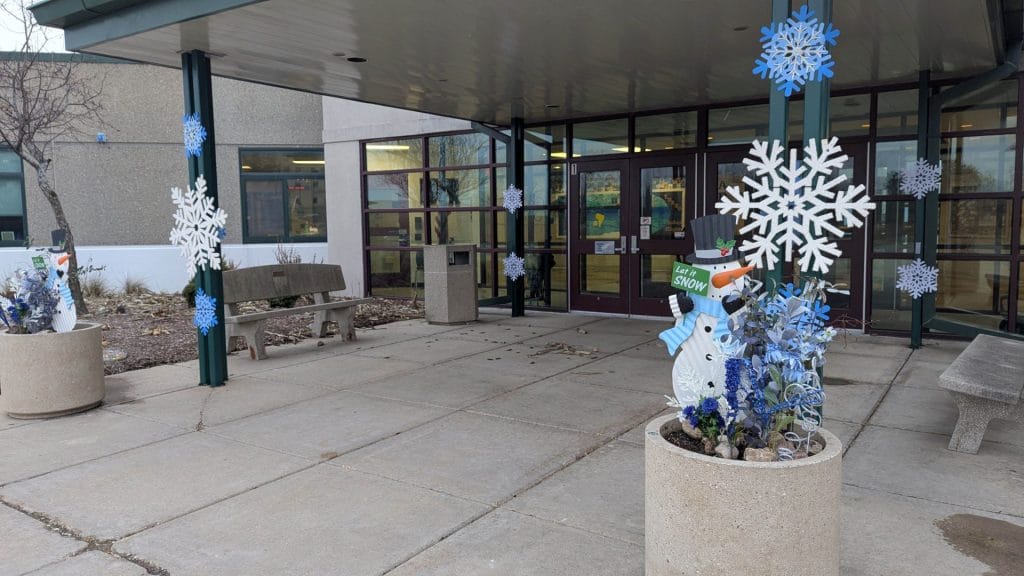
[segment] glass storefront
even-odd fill
[[[619,216],[627,197],[636,203],[630,214],[643,220],[644,233],[652,241],[677,242],[686,237],[690,218],[713,211],[714,200],[728,186],[741,186],[746,171],[742,161],[751,140],[768,136],[768,105],[758,102],[526,127],[524,206],[528,307],[569,309],[569,284],[577,283],[580,293],[602,295],[619,293],[620,260],[600,254],[572,254],[568,240],[615,241],[625,232]],[[507,181],[505,145],[481,134],[466,132],[405,137],[364,143],[364,194],[370,293],[377,295],[412,295],[422,290],[420,246],[433,242],[472,242],[480,247],[479,271],[481,299],[505,294],[503,270],[507,217],[501,206]],[[935,301],[938,317],[1001,330],[1017,329],[1016,317],[1024,302],[1024,276],[1019,252],[1024,236],[1020,222],[1024,217],[1017,146],[1019,78],[1013,78],[949,104],[942,112],[940,150],[943,169],[937,224],[940,289]],[[917,161],[918,92],[915,85],[881,89],[835,94],[830,99],[830,130],[854,156],[877,207],[865,229],[836,262],[829,278],[852,284],[850,294],[837,296],[832,307],[857,311],[867,330],[902,331],[910,329],[912,300],[896,287],[898,267],[914,259],[917,200],[900,192],[900,171]],[[572,218],[567,212],[571,166],[626,158],[631,163],[646,158],[665,157],[665,165],[636,164],[630,191],[611,190],[614,178],[602,179],[601,169],[580,172],[580,189],[587,197]],[[630,273],[640,278],[635,289],[645,298],[662,298],[673,291],[668,285],[671,268],[680,255],[644,253]],[[803,101],[790,101],[790,141],[802,138]]]

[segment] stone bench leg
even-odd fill
[[[329,315],[330,319],[338,324],[338,332],[343,341],[352,341],[356,338],[355,334],[354,321],[355,307],[349,307],[331,310]]]
[[[265,342],[264,331],[265,321],[255,321],[239,324],[235,324],[229,325],[228,334],[228,342],[231,350],[238,338],[243,338],[253,360],[261,360],[267,358],[265,350]]]
[[[329,310],[315,312],[310,327],[312,334],[314,338],[326,338],[328,331],[328,325],[331,320],[329,314]]]
[[[950,450],[974,454],[978,452],[988,425],[992,419],[1004,419],[1011,416],[1015,412],[1021,412],[1016,407],[1000,402],[964,394],[952,393],[955,402],[959,409],[959,416],[948,447]]]

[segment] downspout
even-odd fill
[[[941,110],[947,103],[989,86],[1017,72],[1020,64],[1024,47],[1024,38],[1008,46],[1006,50],[1006,60],[995,68],[963,81],[946,90],[928,97],[927,149],[925,158],[933,165],[940,161],[941,132]],[[1003,337],[1016,338],[1014,334],[970,326],[957,322],[935,318],[935,293],[922,295],[922,326],[913,326],[912,342],[919,343],[925,326],[966,336],[971,336],[982,333]],[[929,194],[925,200],[925,225],[924,236],[921,240],[923,261],[935,267],[937,260],[937,247],[939,204],[938,194]]]

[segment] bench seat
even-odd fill
[[[971,343],[940,376],[939,385],[951,394],[959,410],[959,416],[949,446],[950,450],[975,454],[979,449],[988,425],[992,419],[1002,419],[1024,421],[1024,342],[1015,340],[979,334]]]
[[[340,266],[323,264],[298,264],[271,265],[231,270],[223,272],[226,335],[229,349],[242,338],[249,350],[251,358],[258,361],[267,357],[264,340],[264,329],[267,319],[312,312],[314,316],[310,327],[314,337],[322,338],[327,335],[328,324],[337,323],[342,341],[355,340],[354,315],[357,306],[371,299],[331,300],[330,293],[346,289]],[[313,294],[314,304],[289,308],[282,308],[244,314],[239,312],[239,303],[288,298]]]

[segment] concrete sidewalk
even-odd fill
[[[0,418],[0,575],[348,575],[638,575],[643,573],[643,424],[664,411],[672,362],[656,335],[669,323],[533,313],[523,319],[487,314],[474,326],[440,327],[413,320],[359,332],[357,342],[315,341],[269,349],[270,359],[258,363],[232,356],[230,384],[220,389],[197,388],[193,362],[108,377],[108,402],[97,411],[50,421],[26,422]],[[978,456],[946,451],[957,410],[936,379],[965,344],[935,341],[912,353],[904,339],[850,336],[833,344],[827,370],[826,426],[844,441],[843,573],[847,575],[1019,575],[1024,547],[1024,426],[994,422]],[[808,543],[780,543],[780,553],[814,553],[812,534]]]

